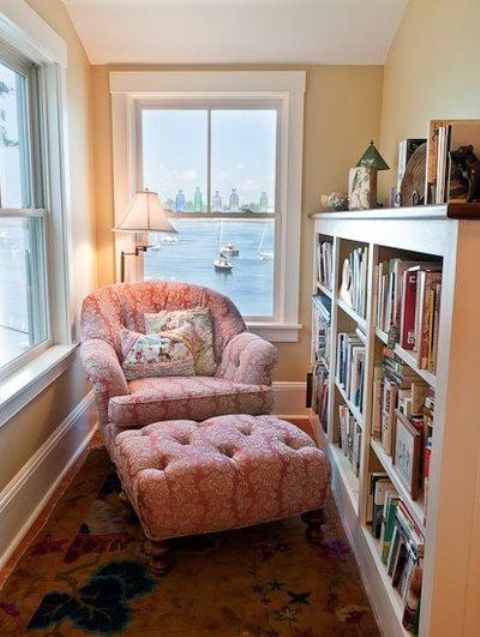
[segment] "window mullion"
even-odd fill
[[[207,112],[207,205],[206,209],[209,214],[211,211],[211,180],[212,168],[211,163],[212,159],[211,146],[211,117],[212,109],[209,108]]]

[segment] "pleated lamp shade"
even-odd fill
[[[170,222],[162,206],[157,193],[149,191],[137,191],[132,205],[122,220],[113,230],[117,232],[148,232],[177,233],[177,231]]]

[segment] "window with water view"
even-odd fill
[[[48,334],[46,298],[44,216],[34,185],[31,136],[33,124],[32,104],[29,98],[30,73],[28,68],[18,70],[9,65],[0,62],[0,372],[34,347],[47,340]]]
[[[154,246],[145,254],[144,278],[192,282],[210,287],[232,298],[244,316],[260,318],[272,317],[274,313],[275,207],[277,136],[277,110],[273,108],[165,108],[145,108],[141,111],[143,187],[158,192],[164,207],[175,213],[173,221],[178,235],[152,235],[149,242]]]

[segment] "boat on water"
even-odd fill
[[[272,251],[263,250],[263,246],[268,225],[269,224],[265,224],[264,228],[257,252],[257,256],[260,260],[265,261],[272,261],[274,258],[274,252]]]
[[[224,246],[222,246],[221,251],[224,254],[228,256],[239,256],[239,249],[233,243],[229,243]]]
[[[168,234],[164,235],[161,235],[160,240],[161,244],[172,245],[176,245],[178,242],[178,237],[174,235]]]
[[[228,260],[227,256],[222,253],[220,253],[218,257],[213,261],[213,266],[214,264],[215,271],[225,273],[231,273],[232,269],[232,265]]]

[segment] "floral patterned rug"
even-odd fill
[[[158,580],[150,574],[143,550],[142,532],[138,522],[127,515],[118,495],[119,484],[104,448],[91,451],[85,463],[55,506],[47,522],[0,591],[0,635],[65,637],[72,635],[119,635],[171,637],[376,637],[379,633],[352,555],[333,504],[329,506],[324,544],[317,549],[304,540],[304,524],[296,519],[203,537],[181,539],[175,543],[171,573]]]

